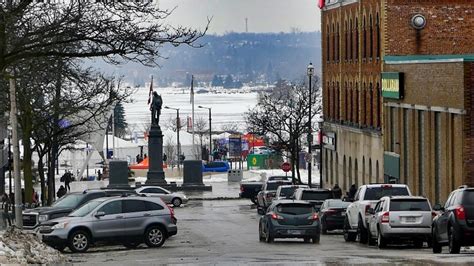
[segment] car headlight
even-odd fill
[[[59,223],[53,226],[52,229],[64,229],[67,225],[69,223],[65,222],[61,222],[63,223]]]
[[[39,215],[39,222],[44,222],[48,220],[48,215]]]

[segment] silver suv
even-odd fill
[[[382,197],[376,204],[374,209],[368,208],[368,241],[369,245],[373,245],[377,240],[378,247],[383,248],[390,242],[398,243],[402,241],[412,241],[417,248],[421,248],[425,241],[431,244],[431,230],[433,211],[427,198],[415,196],[393,196],[389,197]]]
[[[59,250],[63,250],[67,245],[72,252],[85,252],[94,242],[119,242],[129,248],[134,248],[143,242],[150,247],[158,247],[162,246],[167,238],[178,233],[173,209],[169,208],[159,197],[149,197],[129,196],[127,197],[101,198],[90,201],[67,216],[52,220],[41,226],[39,231],[42,236],[43,242]]]

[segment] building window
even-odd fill
[[[373,127],[374,123],[373,115],[375,110],[374,105],[374,99],[373,95],[374,95],[373,89],[373,85],[371,81],[369,84],[369,126],[372,127]]]
[[[340,57],[340,27],[339,23],[337,23],[336,34],[336,60],[338,63],[341,58]]]
[[[335,26],[336,25],[332,24],[332,58],[335,63],[336,61],[336,41]]]
[[[435,169],[435,203],[439,203],[440,202],[441,182],[441,172],[440,174],[441,157],[441,116],[440,112],[435,112],[435,165],[434,163]]]
[[[373,57],[373,50],[374,38],[373,22],[372,15],[370,15],[369,20],[369,32],[370,36],[369,43],[369,56],[371,60]]]
[[[377,128],[381,128],[381,123],[382,111],[381,113],[382,108],[381,95],[381,90],[380,85],[377,81],[376,94],[376,107],[377,119],[376,124]]]
[[[348,53],[349,55],[348,48],[349,48],[348,41],[349,34],[347,22],[346,20],[345,24],[344,41],[344,50],[345,52],[344,57],[346,62],[348,59]]]
[[[380,59],[381,47],[381,40],[380,23],[379,15],[377,12],[376,19],[376,36],[377,40],[376,47],[376,55],[377,59]]]
[[[359,116],[360,112],[360,108],[359,104],[360,100],[359,101],[360,95],[360,90],[358,86],[358,84],[356,81],[354,89],[355,91],[355,99],[351,99],[355,101],[355,110],[354,119],[356,124],[360,124]]]
[[[355,60],[359,60],[359,27],[358,20],[356,17],[355,22],[355,36],[353,37],[355,45]]]
[[[353,120],[353,91],[352,87],[353,86],[349,87],[349,120],[352,124]]]
[[[365,126],[367,126],[367,91],[366,83],[363,83],[363,85],[362,92],[363,90],[362,98],[362,102],[363,106],[361,112],[362,118],[362,124]]]
[[[362,24],[363,29],[363,33],[362,54],[362,58],[365,59],[366,59],[367,55],[367,32],[366,17],[364,17],[363,22],[363,26]]]
[[[337,82],[336,95],[336,102],[335,106],[336,110],[336,120],[339,121],[340,121],[340,86],[339,82]]]
[[[330,46],[330,29],[329,25],[327,25],[326,38],[326,48],[327,52],[326,53],[326,59],[328,63],[331,59]]]
[[[409,172],[408,174],[409,164],[409,157],[410,155],[408,151],[409,141],[409,127],[408,114],[409,110],[407,109],[403,109],[403,125],[404,123],[403,130],[403,167],[404,179],[402,183],[408,184],[408,180]]]
[[[418,162],[419,174],[418,178],[419,190],[418,194],[422,196],[423,196],[425,192],[424,187],[425,178],[424,175],[424,168],[425,148],[424,141],[425,143],[424,130],[424,112],[420,110],[419,112],[418,110]]]
[[[348,35],[349,42],[350,47],[349,52],[349,60],[352,60],[353,56],[353,28],[352,19],[350,19]]]

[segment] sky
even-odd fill
[[[204,28],[207,21],[207,17],[212,18],[209,33],[222,35],[227,32],[245,32],[245,18],[248,18],[248,31],[257,33],[268,32],[290,32],[294,29],[301,31],[320,31],[320,12],[317,6],[317,0],[158,0],[160,8],[167,9],[172,9],[177,7],[169,19],[171,25],[191,26],[194,28]]]

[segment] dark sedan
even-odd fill
[[[279,200],[273,202],[269,207],[266,214],[260,218],[259,229],[259,239],[268,243],[272,242],[277,238],[302,238],[306,243],[311,241],[316,244],[320,242],[320,223],[318,214],[314,210],[313,206],[308,202],[296,200]]]
[[[339,199],[329,199],[323,203],[319,212],[321,223],[321,228],[322,234],[326,234],[328,230],[329,231],[340,229],[343,229],[345,214],[347,208],[350,204],[350,202],[345,202]]]

